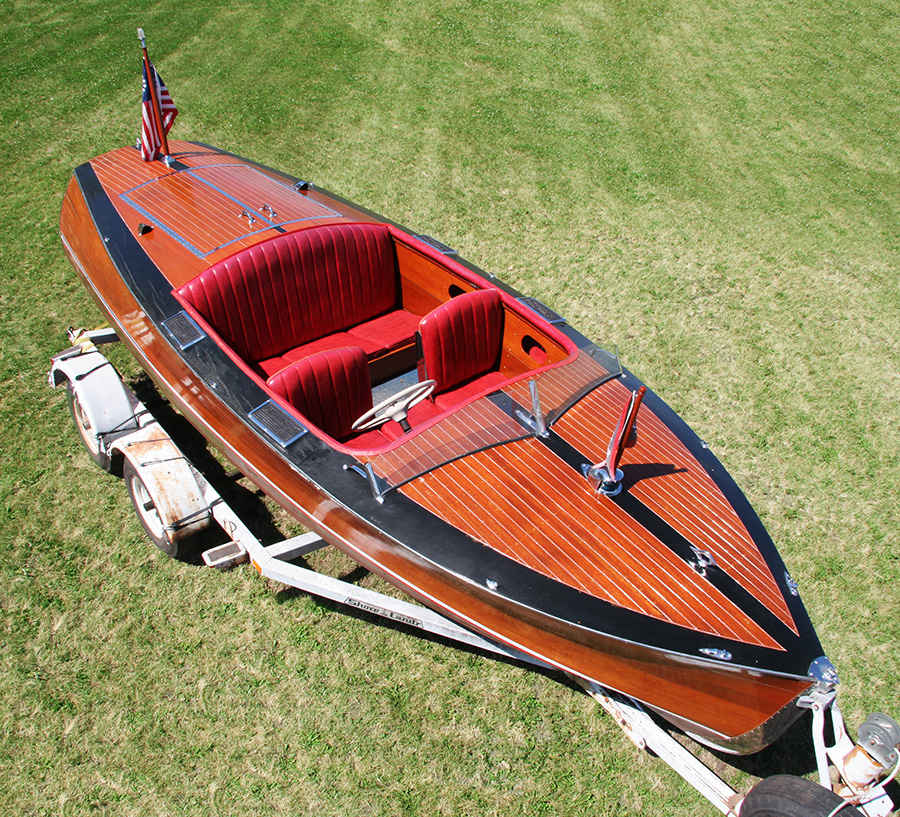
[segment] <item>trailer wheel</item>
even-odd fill
[[[788,775],[777,775],[764,779],[756,784],[744,800],[740,810],[740,817],[828,817],[845,799],[816,783],[807,779]],[[850,805],[846,805],[837,812],[835,817],[863,817],[861,811]]]
[[[173,540],[170,535],[156,506],[156,501],[141,478],[132,462],[126,458],[124,465],[123,474],[126,487],[139,520],[142,526],[150,539],[158,548],[168,555],[178,559],[183,558],[189,549],[185,539]]]
[[[66,387],[69,410],[76,430],[83,446],[93,462],[103,470],[118,476],[122,473],[121,462],[117,459],[113,459],[101,446],[88,417],[82,406],[77,393],[71,381],[67,381]]]

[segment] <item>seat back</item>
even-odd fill
[[[447,391],[462,383],[496,368],[499,364],[503,327],[503,311],[501,298],[496,289],[474,290],[457,296],[433,310],[419,322],[425,376],[437,381],[436,394]]]
[[[336,224],[284,234],[241,251],[216,264],[180,288],[176,294],[195,309],[242,359],[252,364],[371,319],[396,307],[399,297],[398,268],[394,244],[386,224]]]
[[[325,351],[303,359],[271,377],[267,382],[274,392],[285,399],[314,425],[335,439],[340,440],[350,435],[352,423],[361,415],[373,407],[372,391],[365,352],[358,346]]]

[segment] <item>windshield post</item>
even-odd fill
[[[529,386],[532,402],[532,412],[536,436],[543,437],[547,437],[549,433],[547,429],[541,406],[537,380],[529,380]]]

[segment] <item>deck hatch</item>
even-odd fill
[[[195,255],[202,258],[235,242],[274,229],[278,231],[306,221],[341,217],[337,211],[250,166],[229,164],[215,164],[201,167],[190,168],[147,181],[122,193],[121,199]]]
[[[206,337],[206,333],[198,325],[184,310],[163,321],[162,325],[178,345],[179,349],[183,351]]]
[[[308,429],[289,415],[286,411],[271,400],[268,400],[247,414],[250,419],[274,439],[284,448],[286,448],[307,433]]]

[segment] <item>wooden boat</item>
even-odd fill
[[[100,309],[162,392],[237,467],[306,526],[414,598],[489,638],[636,699],[699,739],[733,752],[754,752],[777,738],[800,713],[798,697],[835,680],[793,583],[759,519],[717,459],[677,415],[619,364],[616,355],[593,344],[547,307],[514,291],[431,238],[416,235],[348,201],[294,178],[200,143],[171,142],[172,163],[144,162],[135,148],[116,149],[77,168],[62,204],[61,233],[66,251]],[[636,414],[637,441],[626,433]]]

